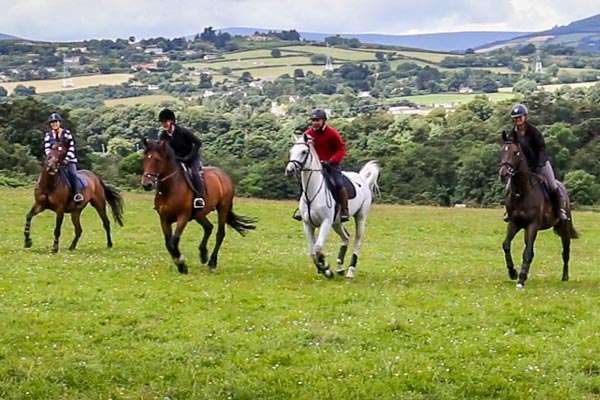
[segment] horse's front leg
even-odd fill
[[[506,236],[502,246],[504,252],[506,265],[511,280],[516,280],[518,276],[516,269],[514,268],[514,264],[511,253],[511,243],[515,236],[518,232],[521,229],[512,222],[509,222],[507,229]]]
[[[188,222],[188,218],[184,217],[179,217],[176,223],[176,227],[170,243],[171,250],[171,254],[179,272],[183,274],[188,274],[188,268],[185,262],[185,258],[181,253],[179,249],[179,244],[180,238]]]
[[[173,245],[174,239],[173,241],[174,235],[172,229],[171,224],[166,218],[161,216],[161,226],[163,233],[165,245],[178,269],[180,273],[187,273],[187,268],[183,258],[178,248],[179,239],[176,240],[176,246]],[[182,265],[184,269],[182,272]]]
[[[35,204],[27,214],[26,216],[26,220],[24,228],[24,248],[31,248],[32,244],[32,240],[30,236],[31,230],[31,223],[33,218],[42,211],[42,208],[36,204]]]
[[[57,211],[55,227],[54,232],[54,239],[53,243],[52,250],[53,253],[57,253],[59,249],[59,241],[61,233],[61,229],[64,218],[64,212],[62,211]]]
[[[536,224],[531,224],[526,228],[525,239],[525,248],[523,254],[523,258],[522,265],[517,285],[517,289],[523,289],[528,276],[529,269],[531,264],[534,257],[534,244],[537,236],[538,228]]]
[[[314,246],[314,250],[317,267],[320,273],[322,273],[328,278],[332,278],[333,274],[329,266],[326,261],[325,256],[323,252],[324,245],[327,238],[332,227],[333,219],[325,219],[322,223],[319,229],[319,233],[316,241]]]

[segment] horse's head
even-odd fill
[[[311,156],[312,148],[312,140],[305,134],[296,137],[292,136],[293,144],[289,151],[289,157],[285,172],[286,176],[291,176],[300,173],[305,166],[308,160]]]
[[[516,172],[519,168],[523,156],[521,148],[519,144],[510,133],[503,132],[502,139],[503,137],[503,142],[501,152],[500,167],[499,174],[503,183],[506,183]]]
[[[160,177],[165,175],[165,171],[171,162],[172,156],[167,144],[165,141],[161,141],[149,140],[145,138],[143,141],[144,150],[143,155],[143,168],[142,185],[144,189],[148,191],[156,188]]]
[[[55,175],[63,164],[66,157],[68,151],[68,147],[64,145],[59,143],[55,143],[50,149],[50,150],[46,157],[45,164],[45,168],[47,172],[51,175]]]

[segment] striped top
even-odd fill
[[[51,149],[54,144],[59,143],[69,147],[66,155],[65,160],[70,163],[77,163],[78,161],[76,157],[75,142],[73,136],[69,130],[63,128],[61,136],[58,139],[55,135],[53,131],[46,132],[44,138],[44,150],[47,157]]]

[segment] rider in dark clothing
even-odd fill
[[[512,108],[511,115],[515,124],[513,130],[513,135],[516,141],[518,141],[525,156],[529,167],[531,171],[543,175],[553,195],[558,200],[559,216],[561,220],[568,220],[567,207],[567,195],[560,188],[558,182],[555,177],[552,167],[545,149],[545,142],[543,137],[536,127],[527,122],[528,110],[525,105],[519,104]]]
[[[195,191],[194,208],[200,209],[204,208],[205,204],[203,196],[203,187],[200,172],[202,168],[202,163],[199,153],[202,143],[192,132],[185,128],[175,124],[176,118],[174,112],[168,109],[163,109],[159,114],[159,121],[162,123],[163,129],[159,139],[168,143],[174,152],[178,162],[184,164],[186,168],[190,170],[194,192]]]

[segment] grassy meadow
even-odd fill
[[[0,399],[452,399],[600,399],[600,215],[588,212],[575,212],[575,223],[582,237],[573,244],[571,282],[561,282],[560,240],[548,231],[539,235],[527,290],[515,291],[515,283],[507,279],[501,248],[504,230],[501,210],[457,209],[376,205],[371,215],[355,281],[337,277],[330,281],[317,274],[306,254],[301,225],[289,217],[296,203],[238,198],[236,212],[259,218],[257,230],[243,238],[228,228],[217,272],[212,274],[198,261],[197,246],[202,232],[196,223],[188,226],[180,244],[190,267],[190,275],[178,275],[164,247],[157,216],[152,209],[152,195],[126,193],[125,227],[114,229],[115,248],[106,250],[100,221],[91,207],[83,213],[83,236],[75,253],[67,250],[72,234],[71,222],[65,217],[60,253],[50,254],[54,216],[49,211],[35,218],[32,227],[33,249],[22,248],[24,216],[31,204],[31,189],[0,189],[0,265]],[[331,235],[326,249],[333,264],[339,240]],[[519,261],[523,237],[516,237],[513,253]]]

